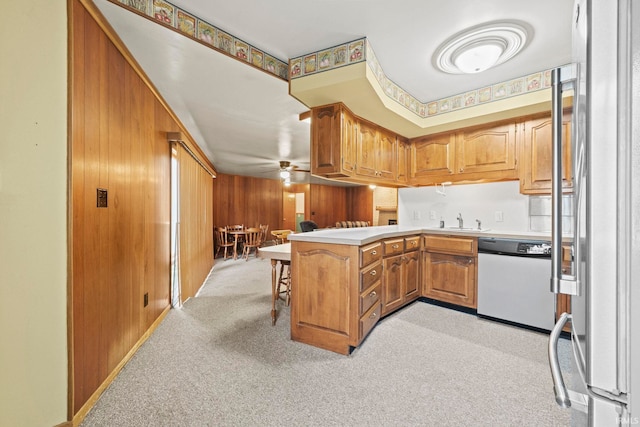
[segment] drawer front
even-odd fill
[[[364,267],[372,263],[381,259],[382,255],[382,248],[381,243],[377,242],[367,246],[360,247],[360,268]]]
[[[360,297],[360,305],[359,316],[361,316],[372,307],[375,303],[379,301],[380,297],[381,289],[381,281],[378,281],[376,285],[364,292]]]
[[[405,251],[407,252],[417,250],[420,248],[420,236],[410,236],[412,237],[408,237],[404,238],[405,247]]]
[[[362,340],[371,330],[375,325],[380,317],[381,309],[381,305],[379,302],[375,304],[361,317],[359,326],[360,332],[360,340]]]
[[[360,276],[360,283],[359,292],[362,292],[367,289],[375,282],[381,279],[382,275],[382,264],[379,260],[377,263],[370,267],[365,270],[361,271]]]
[[[388,256],[398,254],[403,252],[404,248],[404,238],[398,239],[392,239],[383,241],[384,252],[384,256]]]
[[[466,238],[450,236],[425,235],[424,238],[424,246],[427,251],[431,252],[435,252],[459,254],[470,255],[475,256],[477,253],[477,239],[473,238]]]

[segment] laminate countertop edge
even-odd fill
[[[472,230],[443,229],[430,227],[392,225],[390,226],[375,226],[363,227],[322,229],[311,232],[290,234],[288,236],[289,241],[310,242],[360,246],[383,239],[420,234],[428,234],[454,236],[507,238],[541,240],[551,240],[551,233],[539,232],[516,231],[488,230],[484,231]]]

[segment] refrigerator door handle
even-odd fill
[[[562,274],[562,248],[563,242],[562,217],[563,191],[562,187],[563,175],[563,137],[563,99],[562,94],[564,89],[572,89],[575,84],[575,77],[577,73],[577,64],[566,67],[553,69],[551,74],[552,82],[552,204],[552,246],[551,250],[552,260],[550,288],[553,293],[558,294],[579,295],[579,281],[577,275],[571,276]],[[578,242],[574,241],[573,248],[575,252],[574,263],[579,261],[579,253]],[[574,199],[579,200],[581,195],[575,194]],[[579,185],[575,187],[576,193],[580,191]],[[574,235],[577,231],[577,224],[575,224]],[[574,181],[578,181],[579,177],[574,177]],[[574,215],[575,222],[579,215]],[[576,132],[572,132],[573,139]],[[573,273],[577,274],[577,267]]]
[[[555,399],[558,405],[564,408],[569,408],[571,405],[571,400],[563,379],[558,356],[558,341],[563,328],[567,322],[571,319],[571,314],[564,312],[560,317],[550,334],[548,348],[548,354],[551,373],[554,386]]]

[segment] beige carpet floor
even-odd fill
[[[547,358],[547,335],[478,318],[472,315],[418,301],[381,320],[364,343],[348,357],[289,340],[289,309],[281,303],[278,323],[272,327],[270,317],[270,262],[253,258],[248,261],[218,261],[198,296],[186,302],[183,308],[173,310],[116,378],[84,420],[83,426],[534,426],[568,426],[570,414],[555,405]],[[563,359],[568,360],[569,341],[562,343]]]

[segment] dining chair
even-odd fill
[[[245,232],[245,238],[242,257],[244,257],[247,262],[248,258],[252,248],[257,259],[257,254],[261,241],[261,232],[260,228],[248,228]]]
[[[300,222],[300,228],[302,232],[310,232],[316,229],[318,229],[318,224],[315,222],[311,220],[307,220]]]
[[[293,232],[292,230],[274,230],[270,233],[276,238],[276,244],[281,244],[286,242],[287,240],[287,236]]]
[[[265,245],[267,240],[269,224],[260,224],[259,229],[260,227],[261,233],[261,243],[260,241],[261,246]]]
[[[216,252],[214,258],[218,256],[220,250],[224,248],[224,259],[227,260],[227,251],[234,247],[234,242],[232,238],[228,233],[227,229],[224,227],[215,227],[214,230],[215,234],[216,248]]]
[[[236,259],[238,252],[242,252],[242,246],[244,243],[244,233],[237,234],[235,233],[242,232],[246,229],[243,224],[236,224],[234,225],[227,225],[226,227],[231,236],[234,241],[234,259]]]

